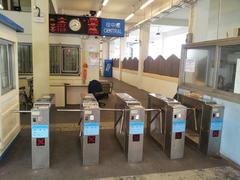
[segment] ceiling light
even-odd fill
[[[104,6],[106,6],[109,1],[110,0],[104,0],[102,4]]]
[[[100,17],[100,16],[102,13],[102,11],[100,10],[98,11],[96,16],[99,17]]]
[[[142,10],[143,9],[153,2],[155,0],[149,0],[145,2],[140,8]]]
[[[124,21],[127,21],[131,19],[134,15],[134,13],[132,13],[124,19],[126,20]]]
[[[4,9],[2,4],[0,4],[0,9]]]

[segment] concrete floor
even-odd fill
[[[31,145],[29,119],[27,115],[22,116],[23,129],[13,145],[10,147],[6,157],[0,163],[0,180],[27,180],[32,179],[36,180],[45,179],[43,180],[86,179],[102,178],[117,179],[179,179],[240,179],[240,171],[230,163],[224,159],[207,157],[195,149],[185,145],[185,157],[180,160],[169,160],[167,156],[163,153],[160,147],[149,137],[145,135],[144,146],[144,161],[141,163],[131,164],[127,163],[126,159],[119,145],[114,136],[112,128],[113,126],[113,113],[105,112],[101,114],[101,125],[100,164],[96,166],[83,167],[81,164],[80,149],[78,135],[78,125],[77,125],[79,113],[74,113],[70,114],[54,112],[54,117],[52,121],[51,142],[51,169],[31,170]],[[109,79],[114,82],[114,92],[126,92],[138,99],[146,106],[147,102],[147,93],[143,91],[113,79]],[[106,102],[106,107],[113,107],[115,99],[113,94]]]

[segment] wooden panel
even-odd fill
[[[139,60],[136,58],[131,59],[133,58],[126,59],[128,58],[124,58],[123,62],[122,63],[122,69],[126,69],[138,71],[138,66]]]
[[[174,55],[172,55],[166,60],[163,56],[159,55],[155,60],[153,58],[149,57],[146,58],[144,62],[144,72],[147,73],[151,73],[160,75],[165,76],[174,77],[178,77],[179,75],[179,73],[180,59],[178,58]]]
[[[112,58],[113,63],[113,67],[119,67],[119,59],[115,59],[117,58],[113,59]]]

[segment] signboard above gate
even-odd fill
[[[124,37],[125,25],[125,24],[124,20],[116,19],[101,19],[101,34],[102,36],[119,37]]]
[[[54,14],[50,14],[49,17],[49,32],[52,33],[70,34],[89,35],[93,35],[97,36],[99,35],[104,36],[119,37],[123,37],[124,35],[124,31],[125,25],[124,20],[116,19],[105,19],[93,17],[74,16],[64,15]]]

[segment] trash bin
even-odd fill
[[[104,77],[112,77],[112,60],[107,59],[107,60],[104,61]]]

